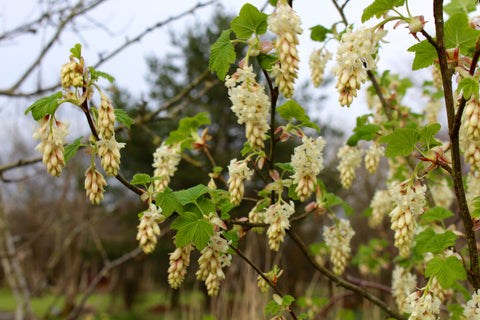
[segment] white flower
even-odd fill
[[[181,159],[181,149],[179,144],[169,145],[162,143],[160,147],[157,148],[153,155],[154,159],[152,166],[155,168],[154,173],[154,177],[159,177],[163,178],[159,180],[155,180],[154,184],[155,186],[155,191],[159,192],[163,192],[168,185],[170,181],[171,176],[173,176]]]
[[[187,271],[187,267],[189,266],[190,260],[190,255],[193,245],[189,244],[180,248],[176,248],[175,251],[169,254],[170,255],[169,262],[170,266],[168,270],[168,282],[172,288],[176,289],[180,286],[183,281]]]
[[[115,115],[113,106],[110,99],[102,92],[100,91],[101,98],[101,102],[98,111],[98,119],[97,123],[100,137],[103,139],[109,140],[114,134]]]
[[[139,241],[139,245],[143,250],[145,254],[151,253],[155,248],[157,242],[157,238],[160,234],[160,229],[159,225],[165,218],[161,213],[162,209],[151,202],[148,210],[144,211],[142,216],[140,219],[140,223],[138,226],[138,230],[136,239]]]
[[[230,177],[228,181],[231,200],[230,200],[232,204],[237,205],[241,202],[244,192],[244,188],[243,179],[250,179],[253,174],[252,170],[248,168],[248,164],[247,161],[237,161],[237,159],[232,159],[228,168]]]
[[[362,159],[362,151],[355,147],[351,147],[346,145],[338,150],[337,157],[341,160],[337,168],[340,172],[341,183],[344,189],[349,189],[356,175],[355,172],[355,168],[358,168],[360,166]]]
[[[376,173],[380,160],[380,158],[384,155],[384,151],[385,151],[384,147],[376,143],[373,143],[369,148],[366,153],[365,158],[365,166],[368,171],[372,174]]]
[[[264,214],[264,222],[270,225],[267,231],[267,235],[269,239],[269,243],[270,249],[274,251],[278,251],[280,245],[284,240],[285,230],[289,229],[290,225],[289,220],[290,216],[295,212],[294,204],[291,200],[290,203],[276,203],[272,205],[267,208]]]
[[[440,306],[441,302],[438,298],[433,296],[430,292],[424,294],[422,291],[416,291],[409,295],[406,299],[405,313],[411,313],[409,320],[437,320],[436,314],[437,316],[440,312]]]
[[[295,191],[302,201],[304,201],[313,193],[316,183],[316,177],[324,167],[323,162],[323,155],[322,151],[325,145],[325,142],[321,136],[316,139],[310,138],[304,135],[302,138],[302,145],[297,146],[294,150],[294,154],[292,155],[291,164],[295,171],[292,177],[294,179],[293,183],[298,185]]]
[[[370,206],[372,209],[372,215],[369,220],[369,225],[373,228],[379,225],[382,221],[385,216],[394,209],[394,204],[393,206],[392,200],[387,190],[377,190],[374,195],[370,204]]]
[[[120,149],[124,147],[126,143],[118,143],[113,135],[109,140],[102,139],[97,141],[96,145],[98,149],[98,154],[102,159],[101,164],[107,174],[112,177],[116,176],[118,172],[121,157],[120,153]]]
[[[340,276],[343,272],[351,255],[350,241],[355,233],[351,227],[350,222],[344,219],[340,219],[335,225],[330,227],[324,226],[323,231],[323,235],[326,244],[330,247],[331,251],[331,255],[330,259],[334,266],[334,273]]]
[[[318,87],[323,81],[323,77],[326,64],[331,57],[331,53],[327,51],[323,51],[322,49],[318,49],[313,51],[310,56],[309,62],[309,66],[311,70],[311,77],[314,87]]]
[[[480,320],[480,290],[478,290],[473,293],[472,297],[464,306],[464,311],[463,313],[465,317],[469,320]]]
[[[415,289],[417,280],[416,276],[408,271],[402,267],[396,266],[392,274],[392,295],[395,299],[398,309],[401,313],[405,312],[406,304],[406,299],[410,293]]]

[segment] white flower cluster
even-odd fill
[[[366,153],[365,158],[365,168],[372,174],[376,173],[380,160],[380,158],[384,155],[384,151],[385,151],[384,147],[376,143],[372,143]]]
[[[170,266],[168,270],[168,281],[170,285],[173,289],[179,288],[185,277],[190,261],[190,255],[193,245],[189,244],[180,248],[175,248],[174,252],[170,253],[169,264]]]
[[[390,186],[389,191],[390,195],[395,202],[396,206],[394,210],[390,212],[391,222],[391,229],[395,231],[395,246],[400,249],[400,254],[403,258],[407,258],[410,255],[411,243],[414,236],[416,225],[416,217],[420,216],[424,211],[426,186],[421,186],[418,184],[413,187],[408,180],[402,183],[394,182]]]
[[[331,58],[331,53],[325,50],[319,49],[313,51],[310,56],[309,62],[309,66],[311,71],[311,77],[314,87],[318,87],[323,81],[323,77],[326,64]]]
[[[431,193],[435,202],[436,206],[438,206],[443,207],[448,209],[452,203],[455,197],[451,187],[450,187],[445,179],[443,179],[434,184],[431,188]]]
[[[264,214],[264,222],[269,224],[267,235],[269,239],[269,243],[270,249],[274,251],[278,251],[280,244],[284,241],[285,231],[290,228],[289,218],[295,211],[294,204],[291,200],[290,203],[276,203],[272,205],[267,208]]]
[[[396,304],[399,311],[403,313],[406,309],[406,299],[409,295],[409,293],[415,290],[416,285],[417,281],[417,277],[413,274],[409,272],[404,268],[400,266],[396,266],[392,274],[392,295],[395,299]]]
[[[479,101],[475,98],[470,98],[466,104],[462,117],[462,123],[465,128],[466,134],[470,140],[474,140],[475,141],[479,140],[480,136],[480,105]]]
[[[442,104],[439,99],[435,99],[431,98],[429,102],[425,105],[424,111],[426,119],[429,124],[437,123],[438,121],[438,115],[442,107]]]
[[[362,28],[354,31],[350,29],[343,34],[337,52],[337,64],[332,70],[337,78],[337,82],[335,86],[340,94],[339,101],[342,106],[349,106],[357,95],[357,90],[360,89],[360,85],[367,80],[366,70],[376,70],[376,61],[373,57],[376,53],[378,49],[378,43],[385,35],[387,31]]]
[[[264,223],[264,211],[262,210],[258,210],[258,203],[250,210],[248,218],[250,223]],[[251,229],[259,234],[263,233],[264,229],[263,227],[255,227]]]
[[[140,223],[138,226],[138,230],[136,238],[139,242],[139,246],[143,249],[144,253],[147,254],[151,253],[155,248],[157,242],[157,238],[160,234],[160,229],[159,225],[165,218],[162,214],[162,209],[151,202],[148,210],[144,211],[142,216],[140,219]]]
[[[154,177],[161,177],[162,179],[154,181],[155,191],[158,192],[163,192],[168,185],[170,181],[171,176],[173,176],[181,159],[181,149],[179,144],[169,145],[162,143],[156,150],[153,155],[154,159],[152,166],[155,168],[154,173]]]
[[[101,98],[101,102],[98,111],[98,119],[97,123],[99,132],[100,139],[110,140],[114,133],[115,115],[113,106],[110,99],[104,93],[100,91]]]
[[[225,82],[232,105],[231,109],[235,113],[238,118],[238,124],[246,124],[246,136],[249,143],[254,150],[259,150],[264,148],[264,141],[266,138],[266,133],[269,129],[268,120],[270,109],[270,102],[268,97],[265,93],[264,87],[258,84],[255,79],[252,66],[245,66],[242,68],[238,68],[236,73],[231,76],[227,76]]]
[[[83,71],[80,65],[75,61],[71,61],[71,62],[66,63],[62,66],[61,71],[61,83],[63,88],[68,88],[71,86],[78,87],[82,87],[83,85]]]
[[[480,193],[480,176],[477,174],[473,174],[471,173],[467,175],[466,183],[467,187],[466,196],[467,203],[470,211],[472,211],[476,208],[472,205],[474,198],[478,196]]]
[[[231,255],[227,253],[229,246],[229,242],[221,237],[219,233],[217,232],[212,235],[208,244],[201,252],[201,255],[198,261],[199,265],[199,269],[196,273],[197,279],[205,282],[209,296],[217,295],[219,290],[221,280],[225,279],[225,275],[222,268],[230,265],[231,261]]]
[[[275,84],[283,94],[285,98],[291,98],[294,91],[294,84],[297,74],[299,60],[298,51],[296,47],[299,43],[297,35],[302,33],[301,22],[300,18],[290,6],[285,1],[281,0],[277,2],[276,11],[269,16],[267,20],[269,30],[278,36],[275,44],[280,64],[273,67],[272,75],[276,77]]]
[[[296,193],[302,202],[306,200],[311,195],[315,188],[316,184],[316,177],[324,167],[323,162],[323,155],[322,151],[325,145],[325,142],[321,136],[316,139],[313,139],[304,135],[302,138],[302,144],[295,148],[291,160],[291,164],[295,171],[293,175],[293,183],[298,185],[295,190]]]
[[[107,174],[112,177],[116,176],[118,172],[120,161],[121,156],[120,155],[120,149],[124,147],[126,143],[120,143],[116,141],[115,136],[112,136],[109,140],[103,139],[97,141],[96,145],[98,149],[98,154],[102,159],[101,164]]]
[[[443,90],[443,86],[441,73],[439,69],[436,64],[434,66],[433,64],[431,71],[432,71],[432,75],[434,86],[437,90]]]
[[[360,167],[362,159],[362,151],[356,147],[346,145],[338,150],[337,156],[340,160],[340,161],[337,167],[340,173],[341,183],[344,189],[349,189],[356,175],[354,169]]]
[[[232,159],[228,167],[229,173],[229,180],[227,181],[229,185],[230,198],[230,202],[235,205],[240,204],[244,193],[244,188],[243,179],[250,179],[253,174],[252,170],[248,168],[248,164],[247,161],[237,161],[237,159]]]
[[[394,209],[393,201],[389,194],[387,190],[377,190],[374,195],[371,201],[370,206],[372,209],[372,214],[369,220],[370,227],[374,228],[378,226],[382,222],[384,217]]]
[[[410,313],[409,320],[438,320],[437,316],[440,312],[441,301],[430,292],[424,293],[421,291],[416,291],[409,295],[406,299],[406,303],[405,312]]]
[[[65,153],[63,144],[66,142],[65,138],[69,133],[68,129],[69,123],[62,123],[61,121],[55,120],[53,116],[48,116],[38,120],[38,125],[33,134],[33,138],[36,140],[40,140],[40,143],[34,148],[43,154],[42,161],[46,166],[49,173],[54,177],[59,177],[62,171],[62,167],[65,167],[64,153]]]
[[[97,170],[96,170],[95,166],[90,166],[87,170],[85,174],[85,179],[84,186],[86,191],[86,195],[90,200],[92,204],[96,204],[98,205],[103,198],[104,188],[107,184],[105,179],[101,173]]]
[[[340,275],[343,273],[349,259],[350,259],[351,255],[350,241],[355,233],[352,228],[349,221],[344,219],[340,219],[335,225],[330,227],[324,226],[323,231],[323,235],[326,244],[330,247],[331,255],[330,259],[334,266],[333,270],[335,274]]]
[[[464,309],[463,313],[465,317],[469,320],[480,320],[480,290],[476,290],[473,294],[471,299],[464,305]]]

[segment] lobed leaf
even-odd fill
[[[310,28],[311,32],[311,38],[313,41],[317,41],[321,42],[325,41],[326,37],[328,33],[332,33],[332,30],[326,28],[321,25],[318,25]]]
[[[233,19],[230,25],[231,29],[234,31],[238,38],[247,39],[251,37],[254,33],[258,35],[264,34],[267,30],[267,19],[268,15],[259,11],[256,7],[248,3],[246,3],[241,9],[239,15]]]
[[[170,216],[175,212],[179,213],[179,214],[183,212],[183,207],[181,203],[177,198],[172,190],[168,187],[164,190],[164,191],[157,194],[156,199],[156,205],[158,206],[162,209],[162,213],[165,217],[169,217]]]
[[[231,64],[235,62],[236,56],[233,44],[231,43],[230,39],[231,29],[223,31],[218,39],[211,47],[209,62],[209,66],[213,73],[215,71],[219,79],[223,81],[229,69]]]
[[[430,252],[434,254],[442,254],[445,250],[447,248],[454,245],[456,240],[458,236],[450,230],[443,233],[436,233],[432,228],[428,228],[422,232],[415,237],[416,242],[415,251],[419,254]]]
[[[209,188],[202,184],[187,189],[174,192],[175,196],[182,205],[186,205],[186,204],[195,202],[199,197],[208,192]]]
[[[451,288],[457,280],[465,280],[467,276],[466,272],[463,266],[461,261],[454,256],[451,256],[444,259],[441,257],[435,257],[428,262],[425,272],[425,276],[428,277],[435,276],[442,287],[445,289]]]
[[[78,151],[80,146],[80,142],[83,137],[84,136],[77,138],[75,141],[70,144],[66,145],[64,148],[64,158],[66,164]]]
[[[387,147],[385,153],[385,157],[394,157],[400,155],[407,156],[413,151],[415,144],[420,141],[421,134],[417,130],[406,128],[396,128],[394,132],[388,135],[381,138],[380,141],[382,143],[387,143]]]
[[[417,70],[428,67],[433,64],[435,59],[437,59],[437,53],[434,47],[426,40],[421,41],[421,42],[409,47],[407,51],[411,52],[415,52],[415,56],[412,67],[412,70]]]
[[[58,107],[60,102],[58,100],[62,98],[62,92],[60,91],[47,97],[40,98],[26,109],[25,114],[26,115],[30,112],[32,112],[33,119],[37,121],[43,118],[48,115],[53,115]]]
[[[404,4],[405,0],[375,0],[374,2],[364,9],[361,19],[362,23],[363,23],[369,20],[375,16],[376,18],[380,18],[384,13],[394,8],[395,7],[401,6]]]
[[[135,123],[135,120],[130,117],[123,109],[114,109],[114,112],[116,121],[122,123],[130,130],[131,126],[131,125]]]
[[[454,215],[451,211],[443,207],[437,207],[439,206],[432,208],[431,208],[426,211],[421,217],[420,220],[426,223],[427,223],[435,221],[441,221],[446,218],[450,217]]]

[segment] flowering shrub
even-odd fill
[[[371,202],[370,226],[375,229],[388,215],[396,258],[386,264],[364,256],[360,252],[380,252],[386,249],[373,240],[373,250],[364,247],[354,258],[350,245],[355,233],[350,222],[353,211],[347,202],[331,192],[318,177],[323,167],[323,154],[330,144],[319,135],[319,126],[311,121],[302,106],[293,100],[277,105],[278,95],[292,99],[299,66],[298,36],[302,31],[301,20],[288,1],[278,0],[272,14],[268,15],[245,3],[239,14],[211,47],[210,67],[225,84],[238,123],[245,126],[246,143],[239,157],[231,160],[225,189],[218,188],[215,180],[226,182],[221,170],[212,159],[209,186],[199,184],[183,191],[168,188],[185,148],[208,154],[208,114],[203,113],[181,120],[178,129],[171,132],[154,154],[154,174],[136,174],[130,182],[120,176],[122,144],[115,139],[115,121],[130,127],[133,121],[123,111],[116,109],[97,83],[99,77],[112,81],[112,76],[85,66],[80,44],[71,49],[70,61],[61,68],[62,91],[38,100],[27,109],[39,124],[32,137],[41,141],[37,147],[50,174],[57,178],[80,147],[87,148],[92,159],[85,175],[86,195],[93,204],[101,203],[107,182],[97,167],[95,158],[99,157],[105,173],[116,178],[140,197],[149,207],[139,215],[137,241],[146,254],[154,251],[160,231],[159,223],[168,218],[172,220],[171,227],[176,230],[175,241],[176,249],[170,254],[169,283],[175,289],[181,285],[190,263],[190,255],[193,250],[200,251],[198,279],[204,281],[209,295],[217,295],[234,252],[250,263],[236,246],[247,231],[265,231],[271,251],[278,251],[288,234],[314,268],[334,282],[372,302],[391,317],[398,319],[437,319],[441,312],[453,319],[480,319],[480,268],[475,230],[480,226],[480,179],[479,78],[477,66],[480,50],[479,20],[470,17],[478,4],[473,0],[453,0],[444,6],[441,0],[433,0],[434,22],[425,22],[423,18],[411,16],[407,0],[392,1],[374,0],[362,13],[362,23],[374,17],[379,19],[377,26],[353,28],[346,19],[342,6],[337,5],[342,21],[329,28],[320,25],[312,27],[312,41],[337,41],[336,64],[331,71],[336,79],[339,105],[349,107],[362,85],[371,84],[367,97],[372,112],[358,118],[356,126],[346,144],[337,151],[339,178],[343,187],[348,190],[355,182],[357,168],[361,166],[363,153],[366,170],[372,174],[376,173],[381,159],[388,158],[388,180],[385,185],[379,185]],[[401,100],[412,84],[387,71],[381,74],[377,70],[386,25],[407,23],[409,31],[419,42],[406,50],[416,53],[412,69],[432,68],[432,82],[425,84],[423,90],[429,101],[422,114],[416,114]],[[295,299],[280,292],[276,285],[282,271],[277,267],[263,271],[253,265],[258,274],[260,291],[267,292],[269,285],[275,292],[265,311],[276,319],[284,319],[287,312],[292,318],[315,317],[315,312],[299,316],[292,305]],[[344,274],[351,258],[359,262],[360,274],[377,273],[380,267],[392,271],[391,306],[366,290],[366,282],[354,282]],[[333,270],[328,269],[323,258],[310,250],[297,232],[296,221],[322,215],[333,223],[324,226],[322,254],[328,252]],[[67,146],[68,125],[56,118],[56,111],[67,102],[81,108],[93,134],[86,142],[80,137]],[[248,198],[256,204],[247,217],[231,218],[230,211],[245,204],[245,188],[249,188],[248,179],[267,170],[263,188]],[[330,55],[325,46],[311,54],[310,65],[314,86],[320,85]],[[276,145],[289,141],[302,140],[294,150],[289,163],[275,163]],[[447,116],[448,142],[442,142],[435,138],[441,127],[436,118],[443,105]],[[248,48],[238,63],[233,42],[245,44]],[[90,102],[97,92],[100,96],[100,106],[96,110]],[[425,24],[435,25],[435,35],[424,30]],[[235,73],[227,75],[231,64],[238,64]],[[256,71],[262,70],[263,80],[257,80]],[[282,118],[282,125],[277,127],[278,116]]]

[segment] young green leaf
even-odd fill
[[[204,185],[200,184],[199,185],[192,187],[188,189],[177,191],[176,190],[175,195],[178,200],[183,205],[185,205],[189,203],[195,202],[199,197],[208,192],[209,188]]]
[[[447,289],[451,287],[457,280],[464,280],[468,277],[462,263],[456,256],[451,256],[444,259],[441,257],[435,257],[428,262],[425,272],[425,276],[428,277],[435,276],[442,287],[442,288]]]
[[[452,0],[451,2],[445,5],[444,6],[444,11],[450,16],[452,16],[457,13],[464,13],[466,14],[475,11],[477,6],[478,2],[477,0]]]
[[[460,81],[457,88],[457,92],[463,91],[462,92],[463,97],[467,100],[473,95],[474,95],[474,97],[478,99],[479,97],[479,85],[478,80],[476,80],[472,77],[465,77],[460,80]]]
[[[278,60],[278,59],[276,56],[268,54],[260,53],[256,58],[262,69],[266,71],[271,71],[273,66]]]
[[[468,16],[464,13],[456,13],[448,19],[445,25],[445,44],[446,48],[453,48],[460,47],[460,53],[466,55],[474,49],[477,38],[480,34],[480,31],[470,27],[469,22]]]
[[[451,211],[445,208],[441,207],[435,207],[429,209],[421,216],[420,220],[426,223],[427,223],[435,221],[440,221],[446,218],[450,217],[454,215]]]
[[[380,140],[381,143],[387,143],[387,147],[385,153],[385,157],[394,157],[400,155],[407,156],[413,151],[415,144],[420,141],[421,134],[417,130],[406,128],[396,128],[393,133],[383,137]]]
[[[75,141],[70,144],[66,145],[64,148],[65,154],[64,152],[64,157],[65,163],[69,163],[68,162],[78,151],[80,146],[80,142],[83,137],[84,136],[77,138]]]
[[[269,301],[265,308],[265,313],[266,315],[270,314],[274,315],[280,312],[280,308],[279,304],[278,304],[274,301]]]
[[[130,183],[132,184],[141,185],[146,185],[146,184],[151,182],[151,177],[147,174],[141,173],[143,174],[135,174],[132,179]]]
[[[357,126],[354,130],[354,134],[348,139],[347,143],[348,145],[353,147],[357,145],[359,140],[371,141],[372,140],[377,136],[377,132],[381,130],[381,127],[377,125],[371,124],[362,124],[364,125]]]
[[[350,205],[341,198],[333,193],[327,193],[324,200],[325,200],[325,206],[328,207],[332,207],[340,204],[343,208],[345,212],[345,214],[350,216],[354,214],[354,210],[352,209]]]
[[[208,117],[208,113],[199,113],[192,117],[187,117],[180,120],[178,130],[171,131],[169,137],[166,141],[166,144],[172,145],[176,142],[182,142],[182,150],[185,148],[191,148],[190,142],[194,141],[191,137],[192,132],[197,132],[199,127],[205,124],[210,124],[211,122]]]
[[[284,297],[283,295],[282,302],[282,306],[284,307],[289,306],[296,300],[290,295],[285,295]]]
[[[427,40],[423,40],[423,41],[414,45],[409,47],[407,51],[411,52],[415,52],[415,56],[412,67],[412,70],[417,70],[428,67],[433,64],[435,59],[437,59],[437,53],[435,49]]]
[[[107,80],[112,83],[115,81],[115,78],[109,74],[104,72],[95,70],[94,67],[90,66],[88,68],[90,72],[91,77],[93,81],[97,81],[99,78],[103,78]]]
[[[430,252],[434,254],[440,254],[444,252],[446,248],[454,245],[456,240],[458,236],[450,230],[446,232],[442,233],[436,233],[432,228],[428,228],[422,232],[415,237],[416,243],[415,251],[419,254]]]
[[[166,217],[167,217],[171,216],[174,212],[181,213],[183,212],[183,207],[179,200],[176,197],[173,191],[168,187],[162,192],[157,194],[156,199],[156,205],[160,207],[162,210],[162,214]]]
[[[308,116],[307,116],[304,108],[299,105],[296,101],[292,100],[289,100],[277,108],[277,110],[279,114],[283,119],[288,120],[295,119],[302,122],[303,121],[310,120]]]
[[[209,66],[213,73],[215,71],[219,79],[223,81],[229,69],[231,64],[235,62],[236,56],[233,44],[231,43],[230,39],[231,29],[223,31],[218,39],[211,47],[209,62]]]
[[[53,115],[58,107],[60,102],[58,100],[62,98],[62,92],[60,91],[47,97],[40,98],[27,108],[24,115],[27,115],[31,110],[34,120],[38,121],[39,120],[47,115]]]
[[[81,58],[81,51],[82,47],[81,44],[77,43],[74,47],[70,49],[71,54],[72,53],[71,57],[73,57],[79,59]]]
[[[311,38],[313,41],[317,41],[321,42],[325,41],[326,37],[326,36],[328,33],[332,33],[332,30],[326,28],[320,25],[318,25],[310,28],[311,32]]]
[[[386,12],[394,8],[395,7],[401,6],[404,4],[405,0],[375,0],[373,3],[364,9],[361,19],[362,23],[363,23],[374,17],[379,18]]]
[[[135,122],[131,117],[129,117],[127,113],[122,109],[114,109],[115,118],[118,122],[122,123],[130,130],[132,124],[136,123]]]
[[[183,247],[188,244],[193,242],[198,250],[202,250],[207,244],[210,238],[214,233],[212,224],[201,216],[195,213],[186,211],[187,212],[183,212],[172,224],[170,228],[178,230],[175,239],[175,243],[177,247]]]
[[[290,164],[292,163],[275,163],[275,167],[276,166],[280,168],[284,171],[294,173],[295,171],[292,165]]]
[[[231,24],[231,28],[240,39],[247,39],[251,37],[255,33],[258,35],[263,35],[267,30],[267,19],[268,15],[259,11],[256,7],[248,3],[246,3],[241,9],[239,15],[232,20]]]
[[[438,123],[434,123],[432,124],[426,125],[420,132],[420,142],[424,143],[426,146],[427,150],[428,150],[435,146],[441,145],[441,143],[437,141],[434,137],[440,130],[442,126]]]

